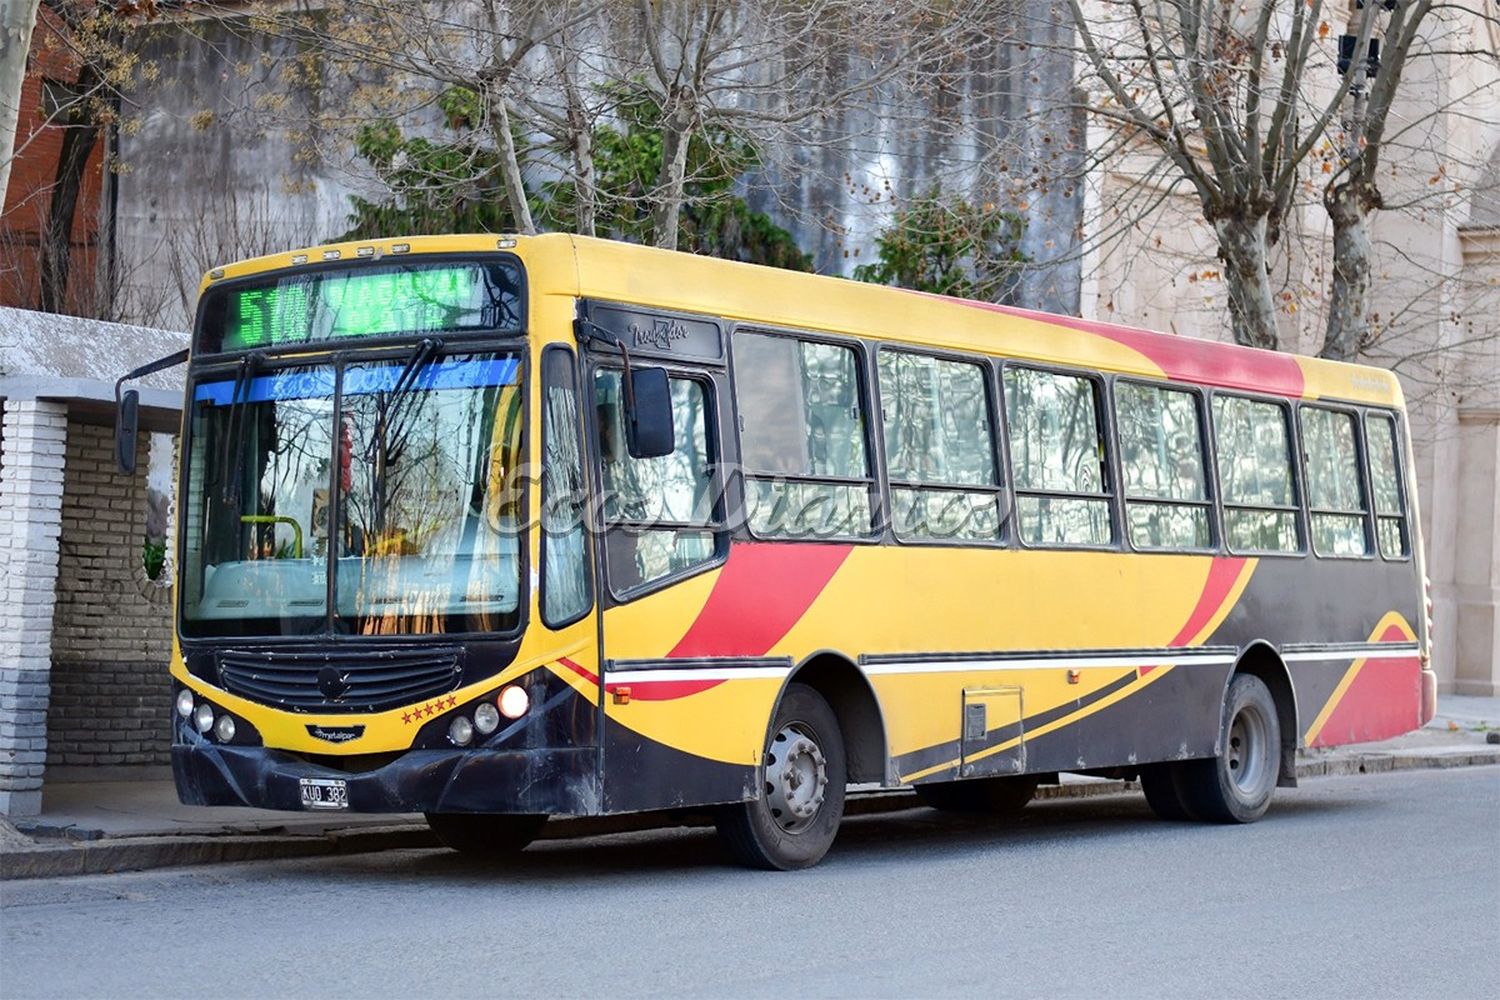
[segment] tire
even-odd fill
[[[1162,820],[1176,822],[1194,821],[1199,818],[1192,806],[1184,786],[1184,762],[1174,762],[1148,765],[1142,768],[1139,777],[1147,801],[1154,813]]]
[[[1279,723],[1274,701],[1267,686],[1257,677],[1240,673],[1229,684],[1221,717],[1219,738],[1220,756],[1184,763],[1182,785],[1190,809],[1203,820],[1224,823],[1250,823],[1260,818],[1267,811],[1277,782],[1281,751]]]
[[[507,815],[451,813],[447,814],[425,813],[427,824],[447,848],[467,855],[494,857],[518,853],[535,839],[547,821],[547,815]]]
[[[843,815],[847,775],[845,747],[836,716],[822,696],[809,686],[796,683],[787,685],[770,726],[762,765],[758,772],[762,793],[754,800],[721,808],[716,815],[717,832],[732,859],[743,866],[768,870],[795,870],[813,866],[825,855],[835,839]]]
[[[1006,816],[1018,814],[1032,799],[1040,782],[1039,776],[1026,775],[1014,777],[1006,776],[921,784],[913,786],[918,796],[926,806],[943,811],[973,813],[986,813],[998,816]]]

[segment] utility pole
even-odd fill
[[[4,207],[20,110],[21,95],[27,61],[40,0],[0,0],[0,212]]]

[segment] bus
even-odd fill
[[[1138,778],[1152,809],[1165,819],[1245,824],[1262,816],[1276,787],[1294,786],[1297,749],[1387,738],[1423,725],[1435,712],[1417,507],[1401,388],[1391,372],[601,240],[554,234],[446,236],[340,243],[224,265],[204,277],[188,356],[187,371],[176,513],[172,763],[182,802],[289,810],[422,813],[444,845],[469,853],[518,851],[553,817],[650,812],[711,817],[731,858],[781,871],[814,865],[834,842],[850,786],[910,789],[935,808],[1012,813],[1064,772]],[[133,454],[133,394],[121,396],[122,463]]]

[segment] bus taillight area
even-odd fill
[[[588,815],[600,811],[594,709],[588,698],[547,669],[535,669],[487,688],[477,696],[450,693],[379,715],[317,716],[256,706],[242,711],[227,710],[213,694],[179,686],[174,696],[173,770],[179,799],[189,805],[227,805],[279,810],[324,809],[374,813],[458,813]]]

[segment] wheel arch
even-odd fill
[[[877,697],[866,676],[850,659],[835,651],[821,650],[808,656],[792,672],[785,683],[801,683],[813,688],[827,701],[834,713],[842,732],[846,752],[849,782],[888,782],[888,754],[883,714]]]
[[[1247,674],[1256,677],[1265,683],[1271,694],[1277,711],[1281,747],[1277,783],[1279,787],[1296,787],[1296,753],[1300,740],[1297,713],[1297,703],[1293,681],[1284,661],[1274,646],[1265,640],[1255,640],[1242,651],[1226,684],[1236,675]]]

